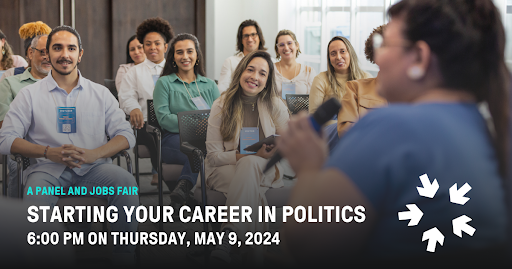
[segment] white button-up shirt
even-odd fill
[[[78,83],[69,94],[57,85],[50,72],[45,78],[31,85],[23,87],[11,104],[0,131],[0,154],[11,154],[11,148],[13,141],[17,138],[23,138],[34,144],[53,147],[59,147],[65,144],[70,144],[87,149],[95,149],[107,143],[107,135],[112,138],[119,135],[126,137],[131,149],[135,144],[135,137],[129,123],[125,120],[125,116],[114,97],[107,88],[82,77],[80,73]],[[57,128],[57,107],[76,107],[76,133],[58,133]],[[44,158],[37,158],[37,163],[30,166],[25,173],[25,178],[32,172],[42,171],[59,178],[66,167],[64,164],[56,163]],[[111,158],[101,158],[90,164],[84,164],[79,168],[74,168],[75,173],[79,175],[85,175],[95,164],[112,162]]]
[[[128,115],[129,115],[131,111],[137,108],[141,110],[145,121],[147,121],[147,99],[153,99],[153,93],[155,84],[153,79],[153,75],[160,75],[166,62],[165,58],[160,64],[156,64],[147,59],[145,61],[129,69],[124,78],[118,91],[119,104],[122,110]]]
[[[231,56],[226,59],[223,64],[221,71],[220,77],[218,81],[218,88],[220,93],[222,94],[222,92],[226,91],[230,84],[232,79],[232,75],[234,72],[237,66],[243,58],[244,56],[244,52],[240,52],[235,55],[236,56]]]

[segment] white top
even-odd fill
[[[275,67],[275,75],[278,94],[281,97],[282,87],[282,82],[291,82],[295,83],[295,88],[296,94],[310,94],[311,86],[313,82],[314,78],[317,74],[313,68],[304,64],[301,64],[300,70],[297,76],[290,80],[284,77],[279,71],[277,67]],[[309,73],[308,71],[309,68]]]
[[[135,65],[134,63],[130,63],[128,64],[121,64],[118,69],[115,79],[115,83],[118,93],[121,86],[122,81],[129,69]]]
[[[145,61],[129,69],[122,81],[121,85],[118,89],[118,96],[121,109],[128,115],[129,115],[131,111],[137,108],[141,110],[145,121],[147,121],[147,99],[153,99],[153,93],[155,84],[153,80],[153,75],[160,75],[166,62],[165,58],[160,64],[156,64],[147,59]]]
[[[225,60],[221,69],[221,72],[218,84],[219,93],[226,91],[230,84],[232,79],[232,75],[240,61],[242,60],[244,56],[243,52],[239,52],[234,56],[229,57]]]
[[[4,80],[6,77],[13,76],[15,71],[15,68],[17,67],[12,67],[14,68],[11,68],[5,71],[0,78],[0,82]]]

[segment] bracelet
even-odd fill
[[[46,146],[48,147],[46,147],[43,155],[45,159],[49,159],[47,157],[47,152],[49,148],[49,145]]]

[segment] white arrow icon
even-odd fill
[[[472,220],[472,219],[465,215],[461,216],[452,220],[453,229],[453,233],[458,236],[462,238],[462,231],[463,231],[471,236],[473,236],[473,235],[476,230],[476,229],[466,223]]]
[[[430,252],[435,252],[436,244],[437,241],[442,246],[444,242],[444,235],[435,227],[429,230],[428,230],[423,233],[422,241],[424,241],[428,239],[427,251]]]
[[[432,184],[431,184],[427,174],[424,174],[420,176],[420,180],[423,186],[424,187],[417,187],[418,192],[420,196],[431,198],[433,198],[439,188],[439,184],[435,178]]]
[[[407,226],[417,226],[420,221],[423,215],[423,212],[414,204],[407,204],[406,207],[410,210],[408,211],[398,212],[398,216],[399,220],[406,220],[410,219],[410,221]]]
[[[456,183],[449,189],[450,197],[450,201],[457,204],[464,205],[471,198],[464,197],[464,195],[472,189],[470,185],[466,182],[461,188],[457,190],[457,183]]]

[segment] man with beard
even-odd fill
[[[67,26],[59,26],[52,30],[48,37],[46,48],[52,69],[45,78],[22,89],[11,104],[0,133],[0,153],[5,154],[19,154],[31,158],[36,158],[37,162],[26,169],[24,173],[24,200],[33,205],[55,206],[59,198],[53,195],[41,195],[36,192],[36,188],[47,189],[59,187],[65,190],[69,187],[86,187],[89,194],[93,187],[110,188],[127,187],[131,189],[137,186],[134,177],[121,167],[112,164],[111,156],[122,150],[132,147],[135,143],[135,138],[132,130],[117,102],[106,87],[84,78],[77,68],[84,54],[79,34],[74,28]],[[111,231],[135,232],[138,226],[134,215],[128,220],[122,206],[139,206],[138,195],[125,195],[115,192],[97,196],[108,200],[109,206],[117,206],[119,214],[117,222],[111,224]],[[116,245],[113,250],[115,260],[121,262],[133,261],[135,246],[129,245]]]
[[[30,67],[25,70],[22,74],[8,77],[0,82],[0,128],[11,103],[21,89],[26,86],[33,84],[47,76],[51,68],[46,49],[46,44],[48,35],[40,35],[33,38],[29,49],[28,50],[28,57],[30,60]],[[8,157],[7,162],[9,170],[8,189],[8,196],[13,197],[17,196],[18,185],[17,178],[16,162],[9,158]]]

